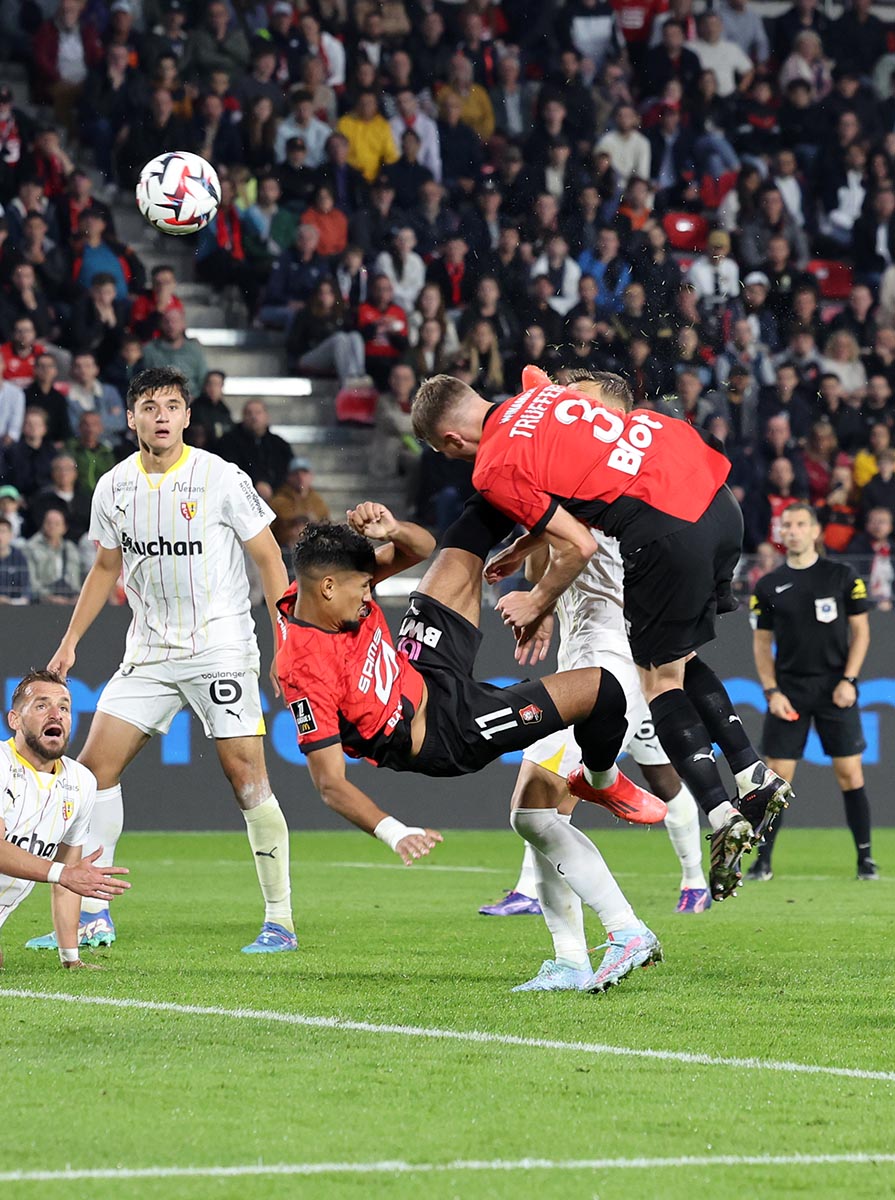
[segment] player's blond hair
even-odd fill
[[[421,441],[429,443],[436,436],[440,426],[469,396],[476,397],[476,393],[463,381],[453,376],[441,373],[426,379],[420,386],[412,402],[411,414],[414,435]]]

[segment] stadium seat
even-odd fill
[[[817,281],[821,296],[825,299],[842,300],[847,298],[853,285],[853,272],[851,267],[844,263],[837,260],[816,259],[806,262],[806,269]]]
[[[704,250],[709,230],[708,222],[702,216],[682,211],[673,211],[665,214],[661,221],[671,247],[676,250],[694,253],[698,253]]]
[[[336,418],[339,423],[366,426],[372,426],[375,422],[378,393],[374,387],[343,387],[338,393],[335,399],[335,410]]]

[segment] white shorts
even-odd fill
[[[630,656],[607,650],[596,655],[590,665],[603,666],[613,674],[624,691],[627,704],[628,738],[623,748],[639,766],[668,765],[669,760],[656,736],[650,712],[643,695],[636,666]],[[581,763],[581,752],[570,727],[545,737],[527,748],[523,754],[524,760],[534,763],[564,778]]]
[[[210,650],[191,658],[139,665],[122,665],[104,689],[97,704],[97,710],[129,723],[149,735],[167,733],[175,716],[187,705],[200,718],[207,738],[221,739],[263,735],[266,731],[260,700],[258,655],[232,648],[228,650]]]

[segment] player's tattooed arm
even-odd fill
[[[411,522],[398,521],[382,503],[366,501],[346,513],[349,525],[357,532],[373,540],[386,542],[376,550],[377,566],[373,581],[374,585],[389,577],[416,565],[428,558],[435,549],[435,539],[423,527]]]
[[[441,834],[434,830],[405,826],[380,808],[364,793],[347,779],[343,752],[340,745],[333,745],[309,752],[307,759],[312,780],[325,804],[359,829],[383,841],[409,865],[416,859],[429,853],[442,839]]]

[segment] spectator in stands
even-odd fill
[[[204,25],[195,31],[190,40],[189,52],[191,68],[206,82],[213,69],[224,70],[234,77],[240,77],[248,67],[250,55],[248,42],[244,34],[238,26],[231,28],[228,7],[220,0],[214,0],[206,8]]]
[[[442,349],[447,358],[453,357],[459,347],[459,340],[456,326],[447,311],[443,294],[437,283],[427,282],[419,294],[414,310],[408,314],[408,334],[410,346],[416,345],[420,337],[422,326],[427,320],[436,320],[442,327],[444,339]]]
[[[430,318],[422,321],[416,340],[408,357],[408,362],[417,377],[424,378],[436,374],[449,372],[453,364],[453,356],[447,354],[445,346],[445,327],[438,318]]]
[[[101,210],[90,208],[81,215],[72,268],[72,280],[80,289],[88,290],[97,274],[109,275],[114,282],[116,299],[127,301],[130,285],[139,288],[142,282],[134,277],[132,256],[127,253],[127,248],[107,236],[107,219]]]
[[[332,259],[341,254],[346,248],[348,240],[348,220],[345,214],[335,206],[333,192],[329,186],[321,185],[315,193],[312,204],[305,210],[300,219],[301,224],[315,226],[319,235],[317,251],[323,258]]]
[[[148,109],[140,109],[127,129],[127,136],[119,156],[119,180],[123,186],[135,186],[140,171],[145,163],[174,146],[187,150],[193,149],[194,142],[192,132],[187,123],[175,114],[173,97],[167,88],[157,88],[152,92]]]
[[[23,550],[13,544],[14,533],[12,524],[6,516],[0,516],[0,605],[25,605],[29,603],[31,592],[30,574],[27,559]]]
[[[10,381],[0,378],[0,463],[2,463],[2,448],[10,445],[18,440],[21,435],[25,409],[25,392],[21,387]]]
[[[620,239],[616,230],[608,227],[600,231],[597,238],[596,251],[585,251],[578,260],[582,273],[593,277],[597,286],[600,306],[611,312],[620,312],[623,306],[623,297],[624,291],[631,279],[631,266],[620,257]]]
[[[506,382],[504,366],[493,325],[488,320],[476,320],[462,341],[455,366],[457,372],[467,377],[471,386],[488,400],[495,401],[506,396],[510,392]]]
[[[191,37],[184,31],[187,15],[184,0],[165,0],[161,5],[161,21],[146,38],[143,49],[143,66],[146,71],[151,72],[160,57],[170,56],[185,69],[189,66],[190,43]]]
[[[66,449],[76,464],[78,485],[88,497],[92,497],[98,480],[115,465],[115,457],[109,445],[103,440],[104,428],[101,415],[95,411],[85,411],[80,417],[77,437],[69,440]]]
[[[800,385],[799,375],[792,363],[784,360],[776,366],[773,386],[769,385],[762,387],[759,399],[759,419],[763,425],[770,417],[782,413],[786,414],[789,420],[791,432],[796,439],[803,441],[809,434],[813,426],[815,417],[812,405],[804,389]]]
[[[65,252],[47,235],[48,225],[46,216],[38,211],[26,214],[23,222],[20,236],[15,245],[13,262],[24,261],[33,266],[42,289],[48,296],[61,297],[66,293],[69,281],[69,266]]]
[[[133,330],[145,343],[159,336],[163,317],[166,312],[176,310],[184,312],[183,303],[176,293],[177,285],[176,275],[173,267],[164,263],[154,266],[151,273],[151,287],[135,298],[130,313],[130,325]]]
[[[807,30],[813,31],[821,38],[822,44],[826,45],[829,39],[830,21],[818,5],[818,0],[796,0],[792,7],[783,12],[774,22],[775,49],[777,59],[782,62],[791,51],[800,32]]]
[[[875,425],[880,423],[886,425],[891,429],[895,420],[892,407],[893,397],[893,389],[888,377],[885,373],[876,372],[868,376],[868,381],[863,409],[863,415],[869,432]]]
[[[294,245],[275,259],[262,300],[259,316],[264,324],[280,329],[288,327],[293,315],[305,306],[320,280],[329,275],[330,270],[326,262],[318,252],[319,232],[315,225],[301,223],[296,229]]]
[[[557,233],[548,239],[544,253],[535,260],[531,267],[532,278],[545,275],[550,279],[552,287],[552,295],[549,302],[552,308],[563,317],[576,304],[578,297],[578,284],[581,274],[581,268],[569,255],[569,247],[565,238]]]
[[[777,187],[770,185],[762,190],[759,201],[759,210],[757,216],[742,224],[739,242],[739,257],[742,264],[750,270],[758,270],[768,256],[770,239],[777,236],[785,237],[791,248],[794,261],[799,266],[803,265],[809,256],[806,236],[786,210],[781,193]]]
[[[734,41],[725,38],[722,17],[714,10],[708,10],[702,14],[698,21],[699,36],[689,47],[697,55],[704,71],[712,71],[716,77],[718,94],[723,100],[738,91],[744,94],[751,85],[754,75],[753,62]]]
[[[846,65],[865,78],[871,76],[876,62],[885,51],[887,43],[887,28],[882,21],[871,12],[871,0],[852,0],[851,5],[832,26],[830,33],[830,43],[837,62],[840,66]]]
[[[56,326],[55,313],[38,281],[34,267],[29,262],[19,262],[13,267],[10,282],[4,293],[0,294],[0,335],[4,340],[10,337],[16,318],[26,317],[31,318],[38,338],[49,339],[53,334]]]
[[[143,369],[143,344],[135,334],[126,334],[122,340],[118,354],[106,365],[102,372],[103,382],[109,383],[121,395],[125,397],[133,376]]]
[[[207,373],[200,393],[193,400],[191,407],[191,417],[188,432],[192,431],[201,426],[206,431],[205,446],[214,446],[224,434],[229,432],[233,427],[232,415],[224,400],[225,372],[213,369]]]
[[[33,320],[29,317],[20,317],[14,321],[10,340],[0,345],[0,376],[24,389],[30,385],[34,377],[34,367],[37,356],[44,352],[44,346],[36,340],[36,332]]]
[[[85,412],[97,412],[102,420],[104,429],[113,435],[122,432],[126,427],[125,409],[121,396],[114,387],[99,380],[99,368],[95,355],[89,351],[76,353],[72,360],[71,374],[72,378],[68,391],[68,410],[70,426],[78,430],[81,416]]]
[[[60,445],[73,435],[69,419],[67,395],[55,386],[60,374],[55,358],[50,354],[45,352],[36,357],[34,365],[34,381],[24,390],[25,406],[39,408],[44,412],[47,422],[47,435],[50,442],[55,445]]]
[[[649,141],[639,130],[640,118],[636,108],[629,104],[621,104],[615,114],[615,128],[603,136],[597,144],[596,151],[608,153],[614,168],[623,187],[633,174],[641,178],[650,178],[650,168],[651,152]]]
[[[824,347],[824,356],[822,364],[823,371],[837,375],[843,385],[844,395],[863,399],[867,383],[866,372],[860,357],[860,348],[853,335],[845,331],[839,331],[830,335]]]
[[[51,475],[50,466],[56,452],[47,435],[47,419],[43,410],[28,407],[23,420],[22,433],[19,441],[9,446],[6,451],[6,478],[26,500],[38,490],[49,482]]]
[[[425,12],[419,28],[419,39],[415,41],[413,49],[413,85],[415,92],[420,92],[423,88],[430,87],[434,79],[447,79],[452,52],[445,35],[445,25],[443,15],[437,10]]]
[[[803,497],[797,487],[795,473],[791,462],[785,457],[780,457],[771,462],[766,482],[761,491],[747,497],[744,506],[744,521],[746,525],[745,542],[753,548],[762,542],[770,542],[779,553],[783,553],[780,522],[784,511]]]
[[[369,300],[360,306],[357,316],[358,329],[364,341],[366,371],[381,390],[386,387],[390,369],[403,354],[408,344],[408,326],[406,313],[393,301],[393,289],[390,279],[384,275],[377,275],[372,279]]]
[[[768,386],[773,382],[774,372],[768,347],[757,340],[752,325],[746,317],[740,317],[732,322],[731,336],[725,345],[715,364],[715,373],[720,384],[725,383],[732,365],[736,363],[748,370],[759,386]]]
[[[895,580],[895,568],[892,563],[893,549],[893,514],[887,507],[877,507],[869,510],[866,517],[865,531],[857,533],[848,546],[849,557],[863,560],[858,568],[867,581],[869,596],[879,611],[891,611],[893,604],[893,584]]]
[[[729,235],[720,229],[709,233],[706,252],[694,261],[687,275],[687,281],[694,290],[697,300],[713,307],[720,307],[740,295],[740,278],[738,265],[730,255],[731,244]]]
[[[463,103],[460,96],[452,92],[443,97],[439,107],[438,131],[441,151],[442,181],[452,194],[468,196],[472,195],[484,162],[484,150],[481,139],[474,129],[462,119]]]
[[[330,511],[322,496],[313,488],[313,468],[309,459],[299,456],[290,458],[284,480],[274,492],[269,503],[277,516],[271,527],[274,537],[281,546],[289,549],[294,542],[294,523],[301,518],[314,521],[325,521],[330,519]]]
[[[77,599],[82,582],[82,572],[77,546],[66,536],[68,529],[64,513],[58,508],[50,508],[45,511],[39,531],[28,539],[24,548],[30,574],[32,597],[37,602],[73,606]]]
[[[93,278],[88,293],[78,296],[72,307],[69,344],[73,352],[88,351],[93,353],[102,369],[118,354],[129,320],[129,303],[117,298],[115,281],[111,274],[99,271]],[[135,303],[135,308],[144,299],[140,295]],[[153,333],[145,328],[147,340]],[[131,317],[136,328],[140,322],[135,318]],[[153,273],[153,283],[155,288],[156,268]],[[170,268],[160,268],[172,274]]]
[[[22,498],[17,488],[9,484],[0,487],[0,515],[10,522],[13,533],[13,542],[18,545],[21,541],[21,530],[23,522],[23,518],[21,514]]]
[[[419,162],[419,155],[421,144],[419,137],[414,129],[406,129],[401,136],[400,141],[401,154],[397,161],[384,168],[384,173],[389,179],[394,187],[398,206],[403,209],[410,209],[415,206],[421,186],[434,178],[433,173]]]
[[[865,522],[870,511],[877,508],[885,508],[895,516],[895,451],[888,449],[881,451],[877,457],[878,472],[868,481],[861,494],[861,510]]]
[[[288,332],[287,349],[297,371],[335,372],[343,386],[364,374],[365,354],[363,337],[353,327],[353,320],[350,310],[346,307],[333,279],[327,276],[319,281],[307,305],[295,315]]]
[[[448,238],[441,256],[432,260],[427,270],[427,281],[435,283],[440,287],[447,311],[458,310],[471,300],[477,286],[480,272],[470,259],[468,246],[464,239],[457,234],[453,234]]]
[[[274,145],[276,162],[281,163],[285,161],[288,142],[293,138],[300,138],[304,144],[306,151],[305,165],[313,169],[319,168],[324,162],[327,141],[332,134],[331,127],[314,115],[313,97],[305,88],[301,87],[293,91],[291,98],[291,113],[279,124]]]
[[[277,121],[273,104],[267,96],[258,96],[245,113],[241,123],[242,143],[241,163],[254,174],[272,169],[275,161],[275,153],[274,149]]]
[[[823,529],[823,543],[828,552],[844,554],[848,553],[850,544],[856,533],[859,516],[858,497],[854,484],[850,466],[846,464],[838,464],[833,468],[831,487],[826,498],[817,508]]]
[[[727,0],[720,7],[724,36],[736,43],[746,56],[759,66],[766,65],[770,56],[770,46],[762,18],[749,4],[748,0]]]
[[[685,95],[693,95],[702,67],[699,59],[693,51],[685,46],[685,25],[671,17],[662,24],[659,44],[648,51],[645,58],[642,78],[646,95],[658,97],[662,95],[669,80],[678,80]]]
[[[149,343],[144,349],[143,359],[144,367],[169,366],[175,367],[185,375],[192,394],[198,394],[208,370],[205,355],[200,343],[194,338],[185,336],[186,323],[183,311],[175,308],[167,311],[162,317],[160,336]],[[105,416],[104,423],[108,432],[114,429]]]
[[[460,120],[471,129],[482,141],[486,141],[493,135],[495,127],[494,113],[490,98],[486,89],[474,80],[473,64],[459,51],[451,59],[447,83],[438,93],[438,105],[443,119],[446,114],[446,107],[449,98],[457,98],[460,102]]]
[[[417,160],[420,166],[428,170],[436,181],[440,181],[442,168],[439,136],[437,122],[422,110],[415,92],[408,86],[398,91],[395,96],[395,114],[389,122],[395,146],[402,145],[403,134],[410,129],[419,140],[419,150]]]
[[[593,63],[595,71],[599,73],[607,60],[613,61],[621,58],[624,48],[624,40],[613,8],[603,0],[570,0],[562,12],[558,30],[560,45],[573,47],[579,55]]]
[[[345,82],[345,51],[343,45],[334,34],[321,29],[320,22],[308,11],[300,16],[300,28],[307,56],[318,58],[324,66],[326,84],[335,89],[343,88]]]
[[[469,208],[464,214],[460,222],[458,231],[467,243],[473,255],[485,260],[498,251],[500,235],[506,224],[501,218],[502,193],[500,185],[492,176],[484,180],[477,192],[475,207]]]
[[[502,300],[500,284],[494,275],[484,275],[479,279],[474,297],[462,314],[459,322],[458,331],[461,337],[465,337],[475,323],[482,319],[488,321],[494,330],[501,354],[506,356],[514,352],[518,344],[520,336],[520,329],[518,321],[511,307]]]
[[[52,461],[50,482],[30,497],[26,517],[25,533],[30,535],[41,529],[46,511],[56,509],[64,514],[67,528],[65,536],[76,544],[89,527],[91,494],[79,483],[76,458],[66,450],[55,455]]]
[[[56,120],[72,130],[74,115],[89,72],[101,65],[103,50],[96,28],[85,16],[83,0],[60,0],[52,19],[45,20],[35,34],[33,45],[33,77],[36,101],[52,104]]]
[[[263,263],[256,265],[249,261],[244,243],[242,215],[235,201],[235,186],[230,178],[221,179],[221,203],[213,220],[199,232],[196,253],[196,271],[199,279],[220,289],[235,284],[243,294],[250,314],[255,312],[262,275],[266,272]]]
[[[368,198],[367,184],[362,173],[350,165],[348,161],[350,147],[347,139],[340,133],[333,133],[326,142],[324,163],[317,173],[317,179],[331,188],[337,205],[341,210],[350,216],[363,207]],[[287,144],[287,163],[289,162]]]
[[[413,229],[409,226],[404,226],[396,232],[390,249],[379,254],[372,266],[377,275],[386,275],[392,284],[394,301],[406,314],[413,310],[420,292],[426,281],[426,267],[421,257],[415,250],[417,240]]]
[[[216,447],[217,453],[227,460],[235,463],[247,474],[261,494],[269,500],[273,494],[285,481],[293,454],[286,440],[271,432],[269,414],[265,403],[259,399],[251,399],[244,405],[241,422],[222,436]]]
[[[116,157],[138,115],[147,105],[146,76],[130,66],[128,48],[121,45],[109,46],[106,54],[105,69],[91,71],[87,78],[80,106],[82,140],[93,148],[97,166],[106,182],[112,183],[117,181]]]
[[[412,400],[417,388],[417,379],[412,367],[405,363],[397,363],[390,369],[388,391],[380,395],[376,410],[376,421],[370,451],[371,473],[379,480],[403,480],[402,488],[409,506],[416,495],[419,485],[418,475],[422,448],[413,434],[410,412]]]
[[[856,454],[852,468],[854,482],[857,489],[863,489],[878,472],[878,461],[881,454],[892,449],[892,440],[890,427],[884,423],[879,423],[872,426],[870,430],[867,444]]]
[[[785,92],[794,81],[802,81],[808,85],[812,102],[822,100],[832,89],[831,61],[825,58],[822,40],[814,30],[802,30],[793,41],[792,51],[783,64],[778,79],[780,89]]]
[[[379,111],[376,93],[372,90],[362,90],[359,95],[354,110],[340,118],[337,129],[348,141],[348,164],[358,170],[368,182],[372,183],[385,165],[397,161],[399,156],[389,124]]]
[[[838,443],[835,432],[829,420],[825,418],[813,422],[805,445],[804,458],[805,469],[808,483],[808,497],[810,502],[815,505],[825,498],[831,486],[833,463],[838,450]]]
[[[871,200],[870,208],[854,223],[852,249],[856,271],[861,280],[876,288],[884,271],[895,263],[895,186],[890,184],[878,187]]]
[[[243,144],[239,129],[225,108],[223,97],[213,92],[209,92],[202,98],[198,113],[193,118],[192,140],[197,153],[213,164],[232,164],[242,161]]]

